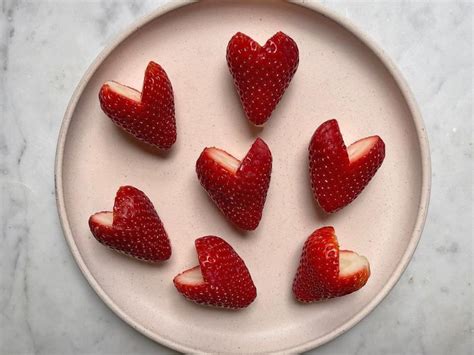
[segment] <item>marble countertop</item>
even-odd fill
[[[141,335],[116,317],[91,289],[76,265],[63,238],[56,210],[53,173],[56,142],[64,111],[74,89],[85,70],[107,42],[139,17],[149,12],[166,1],[108,1],[104,0],[26,1],[4,0],[0,3],[0,209],[1,235],[0,267],[0,354],[57,354],[168,353],[172,352]],[[324,1],[325,5],[351,21],[375,40],[396,63],[407,80],[419,104],[429,135],[432,157],[433,181],[430,211],[422,239],[408,268],[391,293],[373,312],[353,329],[312,353],[321,354],[376,354],[385,353],[408,354],[467,354],[473,350],[473,291],[472,196],[473,148],[472,117],[473,4],[468,2]]]

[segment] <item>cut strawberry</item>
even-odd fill
[[[116,194],[113,212],[99,212],[91,216],[89,220],[90,229],[95,238],[101,243],[115,250],[144,261],[155,262],[166,260],[170,258],[171,254],[171,246],[167,234],[159,217],[152,203],[143,192],[131,186],[121,186]]]
[[[159,64],[150,62],[146,68],[142,93],[136,90],[113,81],[108,81],[102,86],[99,94],[99,98],[102,109],[113,122],[124,130],[138,139],[146,143],[163,150],[169,149],[176,142],[176,129],[175,114],[173,90],[167,74]]]
[[[293,292],[297,300],[301,302],[314,302],[330,298],[338,297],[346,295],[356,291],[363,287],[366,283],[370,275],[370,268],[368,260],[354,252],[343,250],[339,251],[339,245],[333,227],[325,227],[315,230],[312,235],[308,238],[304,245],[300,262],[293,284]]]
[[[230,39],[227,49],[227,62],[247,117],[254,125],[262,125],[266,122],[281,99],[297,69],[299,61],[299,52],[296,43],[288,36],[280,31],[267,41],[263,47],[245,34],[239,32]]]
[[[385,157],[385,144],[379,136],[373,136],[362,139],[352,144],[346,149],[337,121],[335,119],[324,122],[314,133],[309,146],[309,167],[312,191],[315,198],[323,210],[329,213],[335,212],[349,204],[361,193],[380,167]]]
[[[272,157],[269,148],[262,139],[257,138],[244,159],[240,161],[219,148],[205,148],[196,163],[196,171],[201,184],[225,216],[238,227],[244,230],[254,230],[260,222],[270,180],[272,165]]]
[[[185,271],[176,276],[173,281],[176,289],[188,299],[197,303],[201,304],[234,309],[244,308],[251,304],[256,297],[256,289],[249,272],[244,262],[229,244],[219,237],[213,236],[201,237],[195,241],[195,245],[199,261],[199,265]]]

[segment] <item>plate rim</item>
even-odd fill
[[[416,131],[421,157],[422,182],[418,213],[412,234],[406,249],[394,271],[377,295],[362,309],[343,324],[323,336],[289,348],[280,349],[279,351],[301,352],[316,348],[336,338],[352,328],[376,308],[398,282],[409,263],[419,242],[427,216],[431,190],[431,162],[429,144],[427,134],[421,114],[413,94],[403,76],[394,63],[376,43],[347,19],[318,3],[301,0],[280,0],[300,6],[315,12],[333,21],[353,35],[365,45],[383,64],[397,84],[412,116]],[[55,158],[54,178],[56,202],[59,218],[64,236],[76,263],[89,284],[102,301],[121,319],[133,328],[154,341],[180,352],[201,352],[201,350],[185,346],[152,331],[134,320],[119,307],[106,293],[91,273],[85,263],[74,240],[66,212],[63,187],[63,163],[65,143],[71,120],[77,104],[85,88],[95,72],[112,51],[131,35],[157,18],[169,12],[188,5],[193,4],[199,0],[177,0],[158,7],[150,13],[140,18],[130,25],[111,40],[89,66],[81,78],[74,91],[66,109],[59,132]]]

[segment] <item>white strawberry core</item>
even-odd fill
[[[100,212],[98,213],[97,213],[92,216],[92,220],[97,223],[101,225],[110,226],[112,226],[113,222],[113,213],[111,212]]]
[[[226,152],[217,148],[207,148],[206,150],[208,155],[216,162],[227,170],[232,173],[236,173],[241,163],[242,162],[230,155]]]
[[[367,259],[363,256],[361,256],[354,252],[350,251],[340,251],[339,256],[339,276],[349,276],[354,274],[364,269],[369,268],[369,263]]]
[[[198,285],[204,283],[204,280],[201,272],[200,265],[185,271],[176,277],[176,281],[181,284],[190,285]]]
[[[139,102],[141,101],[141,93],[138,91],[134,89],[116,82],[113,81],[109,81],[105,84],[109,86],[111,90],[122,96],[126,97],[132,100]]]
[[[349,161],[351,162],[355,161],[369,152],[372,147],[376,144],[379,138],[377,136],[373,136],[371,137],[367,137],[355,142],[352,144],[347,148],[347,152],[349,157]]]

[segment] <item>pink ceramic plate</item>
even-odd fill
[[[74,257],[89,283],[110,308],[133,327],[156,341],[180,351],[253,352],[303,351],[325,343],[352,327],[372,310],[392,288],[409,262],[420,236],[427,209],[430,186],[430,164],[427,140],[422,121],[408,88],[389,60],[350,25],[314,4],[299,5],[282,2],[203,2],[185,5],[176,4],[160,9],[136,25],[101,53],[83,77],[68,106],[58,143],[56,173],[58,208],[65,235]],[[386,143],[387,155],[382,167],[367,188],[350,206],[331,216],[323,216],[313,200],[308,179],[307,147],[314,129],[328,118],[337,118],[347,143],[368,135],[379,134]],[[273,175],[261,225],[255,232],[245,234],[235,230],[221,215],[200,186],[195,173],[195,161],[205,146],[219,146],[242,158],[257,135],[269,144],[274,157]],[[300,48],[300,66],[290,86],[264,130],[251,129],[244,116],[225,61],[226,45],[233,34],[241,30],[262,43],[280,29],[294,38]],[[101,83],[111,79],[140,89],[145,68],[149,60],[158,61],[166,70],[175,89],[178,141],[168,155],[155,154],[121,133],[101,111],[97,96]],[[172,241],[173,255],[168,262],[155,266],[137,262],[98,244],[89,232],[87,221],[91,213],[112,208],[115,191],[123,184],[131,184],[145,191],[155,204]],[[246,261],[258,289],[258,297],[250,307],[240,312],[223,311],[199,306],[187,301],[176,292],[171,280],[177,273],[197,264],[193,242],[197,237],[210,234],[223,236]],[[334,224],[342,248],[354,250],[368,257],[373,272],[368,284],[358,292],[342,298],[311,305],[298,304],[292,297],[291,286],[303,242],[315,228]]]

